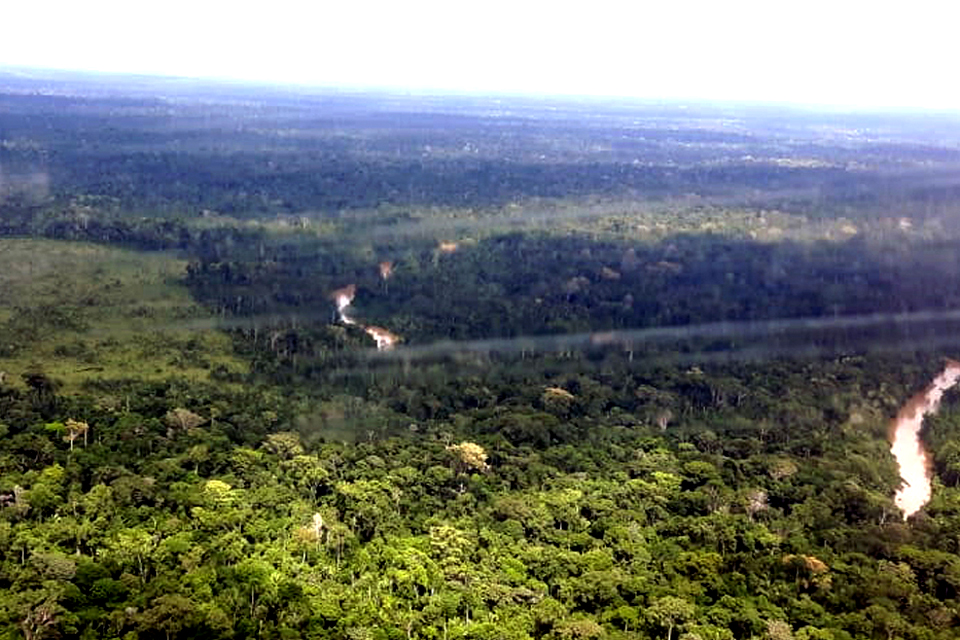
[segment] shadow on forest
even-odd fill
[[[373,346],[359,331],[337,325],[329,292],[352,282],[358,286],[352,313],[364,322],[384,327],[404,337],[404,344],[384,356],[406,362],[447,358],[470,353],[477,355],[620,351],[630,358],[688,362],[942,348],[953,345],[960,323],[960,261],[952,240],[894,239],[883,243],[864,240],[768,243],[711,234],[672,236],[654,244],[596,240],[580,235],[554,236],[538,233],[493,235],[444,254],[427,242],[356,247],[348,243],[293,247],[269,246],[255,259],[231,259],[226,254],[193,263],[188,280],[197,298],[220,312],[222,328],[232,329],[245,350],[301,369],[317,359],[360,362],[357,348]],[[376,260],[393,259],[395,271],[389,280],[381,279]]]

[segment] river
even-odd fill
[[[895,495],[895,503],[903,511],[905,519],[919,511],[931,498],[931,465],[928,454],[919,436],[924,417],[937,411],[944,393],[960,381],[960,362],[948,359],[944,369],[925,389],[914,396],[903,406],[891,424],[891,450],[898,464],[902,483]],[[360,324],[346,314],[356,294],[356,284],[351,284],[331,292],[342,324],[358,326],[375,340],[378,350],[390,350],[401,338],[381,327]],[[380,276],[385,280],[391,276],[392,262],[380,262]],[[439,248],[443,252],[453,251],[457,248],[455,243],[445,243]]]
[[[355,320],[346,314],[354,299],[357,287],[354,283],[331,292],[330,296],[335,302],[340,319],[343,324],[358,326],[366,332],[376,343],[378,350],[391,350],[400,339],[400,337],[380,327],[360,324]],[[389,275],[389,269],[385,275],[384,262],[380,266],[382,278],[386,279]]]
[[[911,398],[898,413],[891,426],[891,450],[898,464],[903,483],[896,493],[895,502],[903,512],[905,519],[914,514],[928,502],[931,496],[931,463],[927,452],[919,436],[924,416],[937,412],[944,392],[960,382],[960,362],[948,359],[945,368],[924,390]]]

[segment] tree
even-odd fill
[[[577,398],[567,390],[560,387],[548,387],[541,396],[541,401],[545,409],[551,413],[560,416],[567,416],[572,406]]]
[[[182,432],[187,432],[192,430],[207,422],[205,418],[182,407],[178,407],[167,412],[165,416],[165,421],[168,427],[167,437],[172,437],[177,431]]]
[[[23,380],[32,391],[34,396],[34,400],[38,408],[44,413],[51,412],[56,401],[56,393],[59,388],[59,383],[38,369],[32,369],[21,375]]]
[[[295,455],[290,459],[286,459],[281,463],[281,467],[284,471],[291,484],[300,489],[302,495],[311,499],[319,497],[326,486],[330,475],[320,459],[314,456],[302,455]]]
[[[142,631],[149,632],[158,630],[163,632],[167,640],[178,635],[182,631],[189,628],[195,624],[198,613],[196,604],[188,598],[178,594],[166,594],[160,596],[152,601],[151,606],[138,616],[138,621]]]
[[[601,637],[604,633],[603,627],[594,621],[583,618],[577,619],[565,620],[559,623],[554,632],[558,638],[566,640],[575,640]]]
[[[694,605],[686,600],[675,596],[664,596],[656,600],[645,611],[645,616],[656,626],[667,631],[667,640],[672,640],[673,630],[690,620],[694,617],[696,610]]]
[[[73,452],[74,442],[78,437],[83,436],[85,448],[87,444],[87,434],[89,430],[89,425],[85,422],[68,419],[65,424],[66,433],[65,440],[69,442],[70,450]]]
[[[456,445],[450,445],[446,447],[447,450],[453,452],[457,458],[458,465],[465,471],[468,470],[485,471],[489,469],[487,462],[487,453],[480,445],[469,442],[463,442]]]
[[[128,528],[120,531],[106,542],[106,546],[109,554],[120,566],[134,568],[141,579],[145,579],[147,574],[147,562],[151,556],[156,546],[156,540],[146,530],[138,528]]]
[[[4,598],[0,600],[0,611],[12,627],[18,628],[26,640],[42,640],[46,638],[56,638],[77,633],[74,625],[78,619],[63,606],[64,594],[63,582],[46,581],[43,588],[8,592],[4,594]],[[15,635],[12,629],[8,628],[8,634]]]
[[[56,630],[66,610],[55,601],[48,598],[27,610],[20,622],[20,628],[26,640],[38,640],[48,637],[56,637],[60,635]]]
[[[767,640],[793,640],[794,638],[791,627],[787,622],[780,620],[768,620],[767,623],[766,636]]]
[[[283,460],[287,460],[303,454],[303,448],[299,435],[293,432],[286,431],[268,435],[262,445],[263,449],[279,457]]]

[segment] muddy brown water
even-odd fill
[[[930,500],[932,470],[930,458],[919,436],[924,417],[934,413],[938,410],[944,393],[960,381],[960,362],[948,359],[945,367],[924,390],[912,397],[901,409],[891,424],[891,450],[898,464],[903,483],[895,495],[895,502],[906,518],[916,513]]]

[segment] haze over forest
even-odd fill
[[[952,113],[861,112],[753,104],[315,89],[167,78],[0,70],[0,504],[0,627],[8,638],[312,638],[784,640],[946,640],[960,627],[960,368],[960,117]]]

